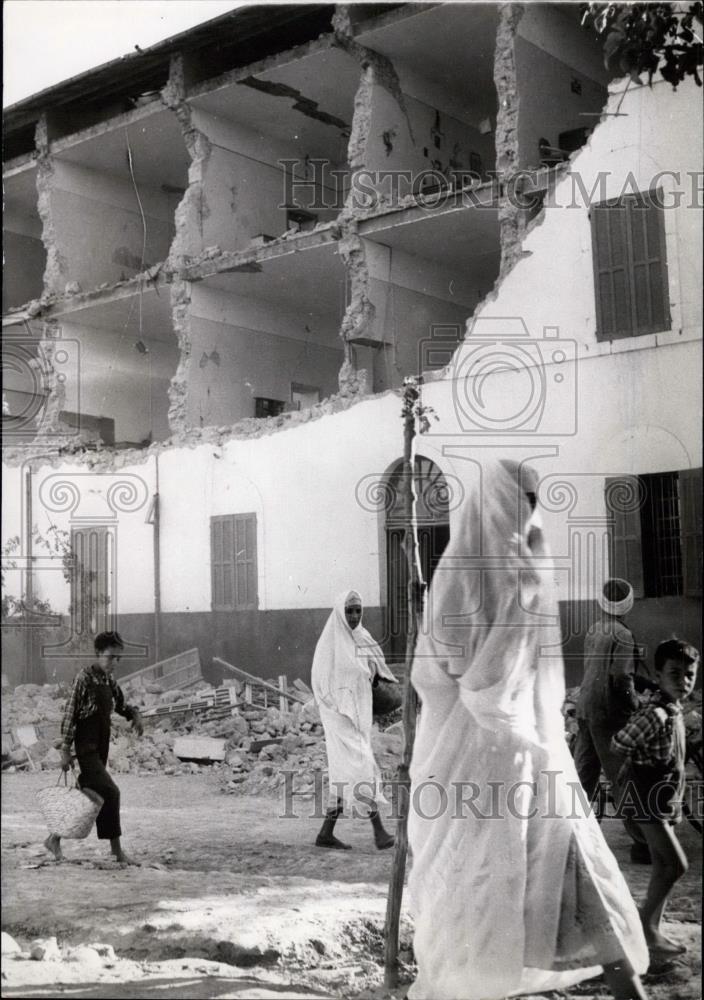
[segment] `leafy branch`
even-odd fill
[[[596,32],[598,39],[603,42],[604,60],[606,68],[629,76],[634,83],[641,84],[640,74],[647,73],[650,86],[656,71],[675,88],[690,75],[699,87],[702,83],[699,72],[703,59],[702,38],[703,2],[688,3],[587,3],[582,5],[582,25]]]

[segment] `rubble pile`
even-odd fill
[[[2,700],[2,730],[6,731],[19,726],[32,725],[60,724],[65,699],[69,693],[64,686],[56,684],[25,684],[17,686],[12,692],[4,692]]]
[[[138,738],[127,721],[115,715],[110,756],[110,769],[117,773],[179,775],[207,771],[214,776],[225,793],[264,795],[276,793],[287,781],[294,794],[313,794],[320,788],[326,769],[325,743],[318,709],[312,700],[305,704],[290,702],[292,711],[284,714],[276,707],[266,708],[244,704],[235,709],[214,703],[215,690],[205,682],[192,691],[162,691],[157,683],[138,680],[125,691],[129,702],[142,710],[170,708],[187,698],[198,703],[192,709],[144,718],[144,735]],[[2,699],[2,732],[16,734],[20,727],[36,727],[37,740],[28,746],[33,766],[47,770],[59,768],[60,752],[54,747],[68,690],[64,686],[27,684],[19,686]],[[385,779],[394,776],[402,750],[402,727],[397,713],[374,725],[372,739],[375,756]],[[183,736],[210,737],[224,741],[224,761],[207,761],[175,756],[174,741]],[[689,749],[701,758],[702,692],[696,690],[684,710]],[[579,687],[569,689],[563,708],[566,740],[572,749],[576,736],[577,724],[575,710]],[[4,749],[4,766],[29,766],[28,752],[14,740],[11,750]]]

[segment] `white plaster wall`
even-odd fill
[[[559,147],[559,136],[562,132],[583,128],[591,128],[597,120],[606,98],[606,87],[579,72],[561,55],[555,56],[519,37],[516,43],[515,55],[517,86],[520,97],[518,128],[519,162],[522,168],[534,168],[540,165],[539,143],[541,139],[547,139],[549,146]],[[572,88],[575,83],[582,89],[578,94]]]
[[[112,607],[117,614],[153,611],[153,528],[145,520],[154,490],[154,465],[152,461],[115,471],[92,472],[84,466],[65,464],[45,467],[32,473],[32,522],[41,536],[50,537],[49,528],[54,524],[61,532],[92,525],[110,525],[117,539],[116,585]],[[53,611],[66,615],[70,602],[70,586],[64,578],[61,557],[34,542],[34,586],[37,596],[49,602]],[[24,468],[3,465],[3,541],[15,534],[26,535],[27,527],[22,513],[23,495],[22,476]],[[8,592],[15,593],[12,586],[20,581],[8,579]],[[28,552],[23,539],[22,553]]]
[[[309,313],[301,314],[294,308],[225,292],[194,283],[192,287],[191,328],[191,363],[189,373],[189,422],[194,426],[227,425],[246,417],[254,417],[254,396],[291,401],[291,383],[319,387],[322,399],[337,391],[339,370],[343,360],[343,352],[338,333],[339,317]],[[215,350],[217,363],[211,359]]]
[[[441,105],[439,109],[405,94],[406,116],[388,90],[377,84],[372,87],[371,108],[371,120],[364,155],[364,169],[370,173],[363,178],[365,190],[377,189],[380,198],[392,203],[419,190],[419,178],[427,174],[429,183],[439,183],[439,177],[430,175],[433,171],[445,176],[452,172],[470,171],[470,153],[474,152],[480,154],[483,173],[494,168],[495,160],[494,139],[491,134],[483,135],[473,126],[450,116]],[[402,178],[392,183],[383,177],[383,171],[405,172]]]
[[[470,333],[445,378],[425,385],[422,396],[438,418],[418,446],[447,473],[472,483],[473,461],[494,453],[531,460],[548,486],[555,477],[572,486],[575,500],[565,505],[546,497],[546,532],[558,565],[559,594],[564,599],[591,598],[604,563],[583,561],[570,579],[569,524],[584,537],[603,530],[578,519],[604,518],[603,479],[609,475],[676,470],[701,464],[701,312],[696,298],[701,218],[684,205],[666,212],[673,331],[597,345],[589,222],[585,204],[573,208],[550,207],[525,241],[524,256],[479,313],[480,325]],[[400,399],[391,393],[359,403],[347,411],[256,438],[166,450],[161,456],[163,610],[202,611],[210,609],[209,519],[214,514],[257,512],[260,608],[329,607],[334,595],[345,586],[357,586],[370,606],[379,602],[383,575],[379,512],[366,500],[365,477],[379,478],[402,453]],[[645,187],[654,169],[698,169],[698,94],[686,84],[675,95],[664,83],[628,92],[621,107],[627,118],[607,118],[572,165],[590,191],[599,170],[610,170],[605,196],[617,194],[629,169]],[[576,365],[547,364],[543,415],[529,434],[498,437],[469,433],[459,420],[456,404],[468,386],[459,378],[464,360],[476,349],[482,333],[501,341],[520,317],[525,321],[529,348],[545,350],[544,327],[558,328],[567,357],[577,357]],[[150,610],[151,536],[141,514],[133,514],[121,534],[119,593],[128,601],[125,610]],[[495,373],[485,390],[512,405],[523,391],[525,371]],[[573,185],[569,177],[560,182],[552,204],[571,204]]]
[[[79,382],[70,377],[65,383],[66,395],[63,409],[97,417],[109,417],[115,420],[115,441],[138,444],[152,434],[154,440],[162,440],[168,436],[168,387],[178,365],[179,353],[175,336],[171,343],[150,338],[145,330],[143,338],[149,347],[149,354],[140,354],[134,346],[139,335],[132,330],[89,327],[62,320],[62,337],[68,340],[75,338],[80,344]],[[134,318],[136,307],[130,312],[130,301],[124,303],[125,315]]]
[[[68,279],[77,281],[86,289],[130,277],[139,271],[142,256],[144,229],[138,202],[131,182],[118,175],[100,172],[57,158],[53,159],[54,171],[51,190],[52,214],[58,250],[67,268]],[[146,223],[145,269],[167,258],[174,231],[173,215],[178,198],[141,182],[138,186]]]
[[[278,236],[287,230],[285,205],[288,191],[280,160],[300,158],[296,147],[272,141],[267,137],[228,120],[216,117],[198,108],[193,108],[193,124],[207,136],[212,148],[204,170],[202,220],[203,247],[218,245],[223,250],[242,249],[258,234]],[[319,222],[336,218],[335,193],[331,187],[325,196],[321,193],[321,202],[332,204],[329,210],[315,210]],[[295,205],[304,209],[308,204],[305,189],[297,189]]]
[[[701,213],[692,207],[691,174],[701,170],[702,125],[698,94],[693,83],[683,83],[676,93],[666,82],[656,82],[651,89],[646,86],[629,90],[620,109],[624,117],[607,117],[593,134],[588,145],[573,159],[569,174],[559,182],[552,196],[547,197],[545,215],[523,242],[523,258],[501,285],[499,297],[482,308],[481,316],[521,315],[533,336],[541,336],[543,326],[559,325],[561,335],[577,341],[581,355],[610,352],[610,345],[596,344],[596,320],[589,204],[656,186],[661,187],[673,207],[664,212],[672,326],[672,336],[678,339],[701,335]],[[654,336],[615,342],[612,350],[639,350],[656,344]],[[614,86],[606,111],[614,113],[623,96],[622,89]],[[686,193],[678,199],[675,189]]]

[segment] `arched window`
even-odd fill
[[[403,547],[405,526],[403,461],[399,460],[393,470],[388,481],[389,501],[386,511],[387,632],[389,660],[397,662],[404,660],[408,619],[407,584],[408,580],[406,558]],[[415,456],[414,481],[417,498],[416,510],[422,570],[425,582],[429,584],[435,569],[450,537],[449,514],[449,494],[445,478],[437,465],[424,456]]]

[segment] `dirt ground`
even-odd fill
[[[278,818],[285,804],[275,799],[221,795],[213,775],[121,777],[125,848],[141,862],[140,868],[120,869],[109,860],[105,845],[94,838],[66,842],[66,863],[59,865],[48,858],[40,843],[46,834],[35,800],[36,791],[51,782],[48,774],[11,774],[2,777],[2,854],[3,928],[25,949],[33,939],[55,937],[63,950],[62,959],[39,961],[3,956],[2,997],[150,997],[221,998],[307,997],[374,998],[402,997],[413,974],[410,949],[411,925],[405,916],[402,929],[402,987],[392,994],[383,989],[382,933],[392,853],[376,851],[367,821],[341,820],[338,834],[354,847],[349,853],[323,851],[312,846],[319,822],[303,802],[299,818]],[[690,947],[686,957],[651,971],[645,981],[652,1000],[696,1000],[700,997],[701,841],[689,826],[680,828],[691,866],[668,908],[668,933]],[[643,894],[650,869],[630,864],[626,837],[617,821],[607,819],[602,826],[637,899]],[[596,980],[559,995],[587,999],[608,995]],[[85,944],[109,946],[99,960]]]

